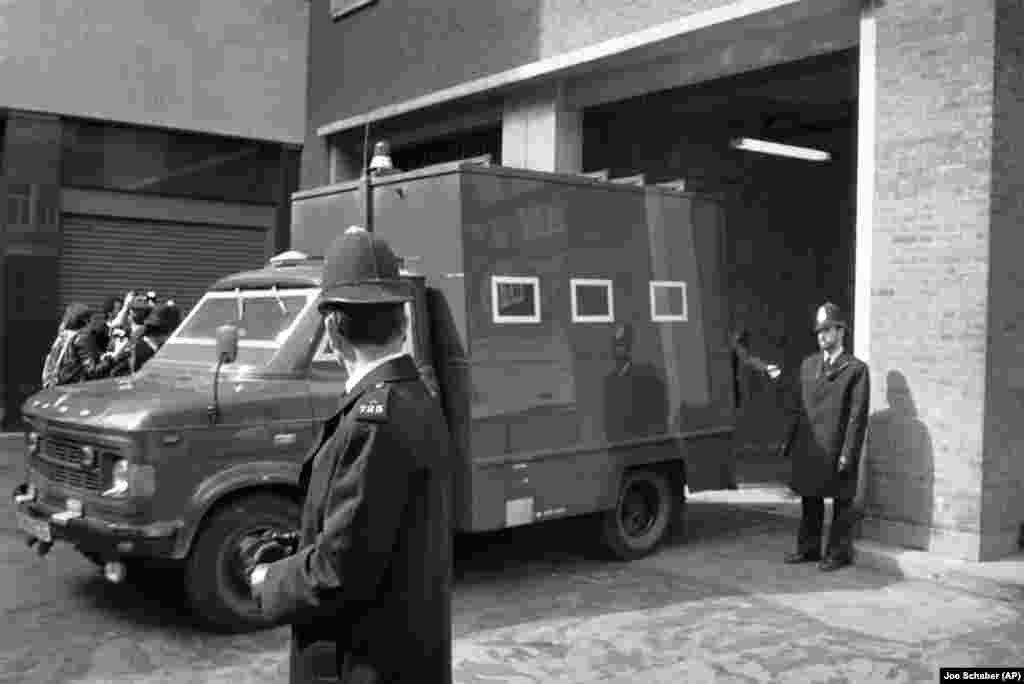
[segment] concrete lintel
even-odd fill
[[[435,91],[421,96],[377,108],[365,113],[338,120],[317,128],[317,136],[326,136],[371,122],[396,116],[412,111],[491,90],[524,83],[545,77],[558,75],[618,54],[651,46],[692,32],[768,11],[799,4],[804,0],[737,0],[730,4],[696,13],[671,21],[555,56],[528,63],[518,67]]]

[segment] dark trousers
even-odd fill
[[[834,498],[833,503],[833,512],[829,535],[824,556],[851,559],[853,550],[852,543],[853,526],[855,522],[852,507],[853,499]],[[803,553],[821,553],[825,506],[823,497],[802,497],[802,511],[798,537],[798,552]]]

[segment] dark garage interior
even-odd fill
[[[848,50],[686,87],[650,94],[586,110],[584,121],[584,171],[608,170],[612,178],[642,173],[647,184],[683,179],[687,189],[721,194],[727,203],[726,267],[733,328],[749,330],[752,353],[783,366],[783,381],[796,370],[802,357],[817,348],[811,328],[815,307],[825,300],[835,301],[852,317],[853,296],[856,172],[857,52]],[[740,377],[739,481],[783,480],[787,472],[775,453],[783,428],[778,402],[780,386],[744,372]],[[832,158],[823,163],[732,149],[729,142],[741,136],[827,151]]]

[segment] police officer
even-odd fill
[[[329,248],[323,269],[323,294],[319,306],[332,346],[349,375],[339,409],[327,422],[302,468],[301,483],[305,492],[298,553],[273,562],[256,564],[249,578],[262,613],[275,624],[292,624],[291,683],[315,681],[310,662],[317,641],[335,643],[340,681],[348,684],[367,682],[446,684],[451,681],[451,567],[450,439],[439,404],[422,381],[412,358],[401,352],[407,323],[404,305],[412,295],[399,277],[398,260],[385,241],[359,228],[351,228]]]
[[[869,406],[869,371],[866,364],[845,350],[846,323],[839,307],[826,302],[817,310],[815,330],[820,351],[806,358],[800,368],[798,391],[788,406],[791,425],[786,442],[793,469],[792,487],[802,498],[802,512],[796,551],[785,558],[787,564],[820,561],[819,569],[830,572],[853,562],[852,529],[855,518],[852,506],[856,494],[858,465],[867,427]],[[833,514],[824,560],[821,555],[825,497],[833,497]]]

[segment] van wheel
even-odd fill
[[[244,574],[240,548],[247,539],[269,531],[290,532],[298,529],[300,520],[299,507],[293,500],[277,495],[262,493],[247,496],[229,503],[212,514],[202,528],[186,564],[185,588],[193,614],[202,625],[215,631],[230,632],[242,632],[263,629],[271,626],[263,617],[254,600]]]
[[[663,540],[676,520],[680,502],[675,489],[664,472],[651,468],[629,470],[624,474],[615,507],[602,515],[602,546],[615,558],[622,560],[633,560],[647,555],[654,551]]]

